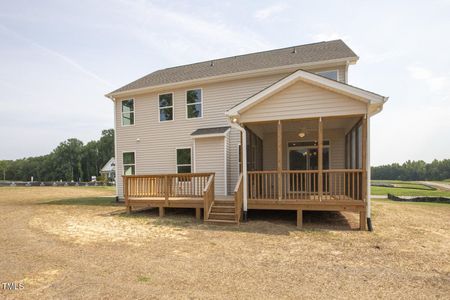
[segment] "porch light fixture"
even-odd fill
[[[298,134],[298,135],[300,138],[304,138],[306,135],[306,129],[302,128]]]
[[[237,121],[238,121],[236,117],[235,116],[232,120],[233,123],[237,123]]]

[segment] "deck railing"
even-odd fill
[[[204,195],[204,191],[211,176],[214,177],[214,173],[191,173],[181,174],[142,175],[137,175],[123,176],[125,202],[130,198],[138,199],[141,198],[164,198],[167,204],[169,198],[174,197],[197,198],[202,198]]]
[[[204,202],[204,220],[208,220],[212,205],[214,201],[215,190],[214,188],[215,184],[214,179],[214,174],[211,174],[209,177],[203,192],[204,198],[203,196]]]
[[[235,211],[235,220],[238,224],[239,223],[241,218],[243,201],[243,177],[242,172],[239,177],[236,185],[234,191]]]
[[[320,183],[318,170],[286,171],[279,173],[276,171],[254,171],[248,172],[249,189],[248,194],[249,200],[316,200],[320,201],[325,199],[330,200],[364,200],[365,188],[363,170],[357,169],[335,169],[333,170],[323,170],[322,177],[322,182]]]

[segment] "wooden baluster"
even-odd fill
[[[360,188],[360,174],[361,173],[357,172],[357,200],[360,200],[361,199],[360,194],[361,189]]]
[[[265,199],[268,199],[268,175],[270,175],[266,173],[265,175],[264,173],[265,183]]]

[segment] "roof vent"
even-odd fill
[[[211,61],[210,64],[211,67],[215,66],[214,65],[214,61]]]
[[[294,47],[292,51],[293,54],[297,53],[296,47]]]

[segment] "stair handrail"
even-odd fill
[[[239,224],[241,218],[243,199],[243,174],[241,173],[236,184],[234,191],[235,211],[235,221]]]
[[[206,185],[203,191],[204,207],[204,220],[208,220],[212,204],[213,204],[215,191],[214,193],[214,185],[215,175],[214,173],[209,176],[209,177]]]

